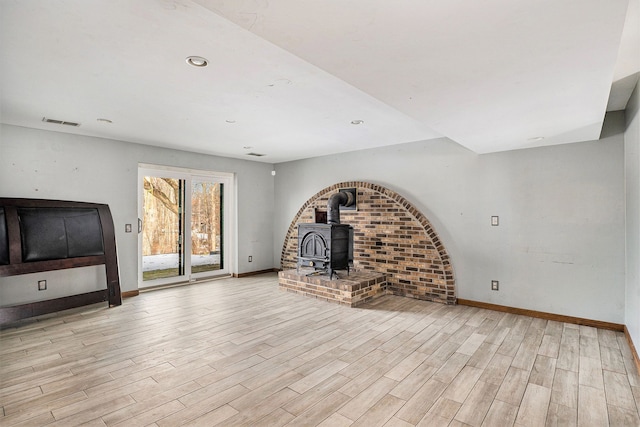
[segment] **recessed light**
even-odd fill
[[[528,141],[533,142],[544,140],[545,138],[541,136],[537,136],[539,137],[533,137],[528,139]]]
[[[190,56],[186,58],[186,62],[190,65],[191,65],[195,67],[206,67],[208,64],[208,60],[205,58],[198,56]]]
[[[234,120],[225,120],[226,122],[232,124],[236,123],[236,121]]]
[[[364,120],[356,119],[358,120],[353,120],[352,119],[351,124],[356,125],[363,124],[364,122]]]
[[[113,124],[112,120],[104,118],[98,118],[97,121],[99,122],[111,124],[112,122]]]

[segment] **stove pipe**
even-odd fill
[[[351,192],[344,191],[340,191],[334,194],[328,199],[327,210],[327,224],[340,224],[340,213],[339,206],[351,206],[354,202],[354,198]]]

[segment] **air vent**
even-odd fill
[[[263,154],[251,152],[252,153],[248,153],[246,154],[250,156],[261,157],[266,155],[264,154]]]
[[[42,121],[48,123],[64,125],[76,127],[80,126],[80,123],[73,122],[60,120],[51,119],[44,117],[43,117]]]

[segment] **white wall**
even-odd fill
[[[273,244],[272,221],[274,213],[274,180],[271,175],[272,165],[262,163],[197,154],[118,141],[24,128],[7,125],[0,125],[0,197],[42,198],[103,203],[109,204],[114,220],[122,291],[137,290],[137,233],[124,233],[125,224],[132,224],[135,231],[137,227],[137,175],[138,163],[145,163],[212,171],[236,173],[237,245],[232,267],[234,272],[241,273],[273,268]],[[20,299],[35,300],[53,298],[43,292],[38,293],[32,277],[2,278],[4,282],[27,281],[34,291],[27,295],[21,294]],[[64,281],[73,276],[71,272],[67,275],[52,275],[53,286],[66,286]],[[9,295],[5,295],[1,304],[8,304]],[[254,258],[252,263],[246,262],[250,254]]]
[[[416,205],[431,221],[451,255],[460,298],[627,324],[636,343],[640,342],[640,287],[638,283],[638,209],[640,194],[638,179],[638,92],[636,88],[627,117],[626,135],[622,113],[608,115],[601,141],[483,155],[477,155],[446,139],[412,143],[276,165],[275,189],[271,165],[156,148],[119,141],[70,135],[4,125],[0,126],[0,197],[34,197],[109,203],[114,218],[123,292],[137,289],[137,236],[124,233],[124,223],[137,224],[136,182],[138,162],[237,173],[238,248],[235,271],[240,273],[277,267],[287,227],[302,204],[318,191],[337,182],[354,180],[374,182],[394,190]],[[625,287],[625,200],[624,153],[627,149],[627,271],[635,272],[635,279],[628,273]],[[490,215],[500,215],[500,227],[490,227]],[[490,291],[490,280],[500,280],[500,292]],[[247,256],[252,254],[254,263],[248,264]]]
[[[618,113],[607,116],[602,140],[583,143],[506,152],[487,155],[477,155],[444,138],[286,163],[277,164],[274,239],[274,264],[279,265],[281,248],[290,223],[303,203],[321,189],[342,181],[368,181],[390,188],[405,197],[426,215],[442,239],[452,259],[459,298],[618,323],[624,323],[625,285],[623,137],[624,115]],[[490,227],[491,215],[500,216],[500,227]],[[490,280],[500,280],[499,292],[490,290]]]
[[[627,106],[625,116],[626,120],[625,143],[625,172],[626,194],[626,310],[625,323],[637,349],[640,349],[640,111],[640,90],[637,84]]]

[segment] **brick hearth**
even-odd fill
[[[331,279],[325,274],[306,276],[315,270],[302,268],[298,271],[294,270],[279,271],[279,285],[280,289],[327,301],[334,302],[351,307],[357,306],[373,299],[386,293],[387,285],[385,275],[371,271],[351,271],[348,276],[346,271],[338,271],[338,278]]]

